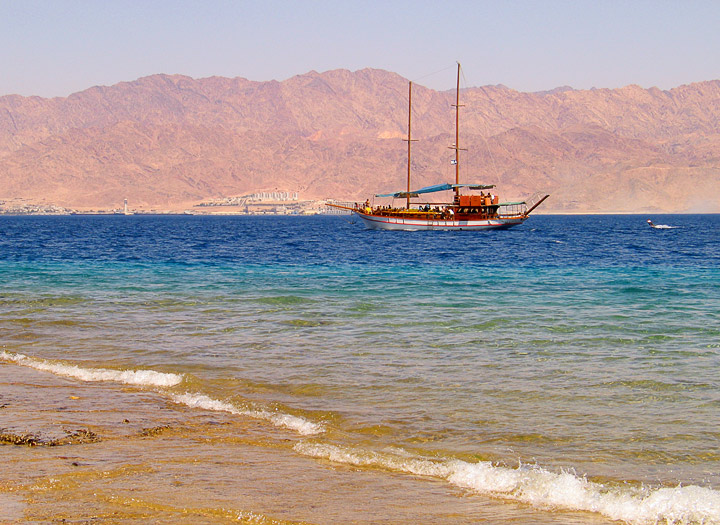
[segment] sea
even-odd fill
[[[369,230],[351,216],[0,216],[0,522],[225,523],[545,523],[720,524],[720,215],[536,215],[514,229],[479,232],[393,232]]]

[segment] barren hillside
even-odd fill
[[[126,197],[135,205],[176,210],[203,200],[275,189],[298,191],[302,199],[363,199],[375,193],[403,189],[406,169],[407,80],[391,72],[370,70],[313,72],[280,82],[253,82],[240,78],[204,78],[157,75],[108,87],[94,87],[64,98],[0,96],[0,198],[19,198],[71,207],[118,207]],[[498,85],[463,89],[461,116],[462,180],[496,184],[502,197],[520,198],[541,190],[552,194],[542,210],[560,212],[720,212],[720,80],[687,85],[667,91],[630,86],[620,89],[573,90],[566,88],[543,93],[522,93]],[[420,186],[450,181],[454,117],[454,91],[438,92],[416,85],[413,94],[414,181]]]

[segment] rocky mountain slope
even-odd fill
[[[391,72],[369,69],[353,72],[338,70],[297,76],[282,82],[254,82],[239,78],[194,79],[183,76],[156,75],[107,87],[94,87],[64,98],[0,96],[0,198],[19,198],[71,207],[119,207],[125,197],[136,206],[178,210],[203,200],[277,189],[298,192],[303,199],[363,200],[372,194],[404,189],[406,164],[407,80]],[[664,91],[631,86],[619,89],[574,90],[567,88],[541,93],[522,93],[497,85],[462,90],[461,120],[461,174],[462,181],[496,184],[502,197],[515,200],[543,190],[553,195],[541,208],[547,212],[720,212],[720,81],[713,80]],[[454,175],[450,145],[454,142],[454,90],[439,92],[414,84],[413,107],[413,169],[414,187],[450,181]]]

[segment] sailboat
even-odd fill
[[[513,202],[501,202],[498,196],[491,192],[495,186],[484,184],[460,184],[460,173],[459,152],[465,150],[460,147],[459,137],[460,81],[461,65],[457,63],[457,82],[455,110],[455,143],[450,147],[455,153],[451,162],[455,168],[455,183],[445,183],[411,190],[411,145],[415,140],[411,138],[412,96],[412,82],[409,83],[408,138],[407,185],[406,190],[387,194],[378,194],[374,196],[405,200],[405,207],[381,206],[372,206],[368,198],[363,204],[356,204],[352,207],[328,203],[329,206],[348,210],[359,217],[369,229],[416,231],[414,230],[473,230],[506,229],[523,223],[529,216],[549,195],[537,194],[527,201]],[[453,191],[452,202],[410,202],[420,196],[444,191]],[[479,191],[481,194],[465,194],[469,191]]]

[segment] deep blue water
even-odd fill
[[[0,217],[0,260],[21,261],[102,261],[215,265],[232,264],[305,264],[458,265],[513,267],[644,267],[717,268],[720,260],[720,215],[651,216],[656,224],[668,224],[677,228],[664,230],[650,229],[645,222],[649,216],[534,216],[524,224],[511,230],[482,232],[403,232],[367,231],[347,217],[254,217],[138,216]]]

